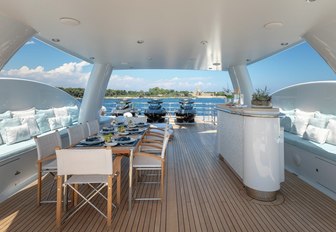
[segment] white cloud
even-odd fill
[[[47,71],[41,66],[37,66],[36,68],[30,68],[26,66],[22,66],[21,68],[17,69],[3,70],[0,72],[1,76],[6,77],[11,77],[27,79],[38,81],[49,84],[54,86],[69,87],[85,87],[90,74],[89,72],[84,72],[83,69],[86,66],[91,65],[83,60],[82,62],[76,63],[77,62],[66,63],[54,69]]]
[[[32,40],[29,41],[24,44],[27,45],[32,45],[36,43]]]
[[[112,74],[107,88],[110,89],[130,90],[142,90],[144,89],[145,81],[144,79],[127,75],[114,75]]]
[[[52,70],[45,70],[45,68],[41,66],[31,68],[24,66],[18,69],[3,70],[0,72],[0,76],[5,77],[13,77],[33,80],[49,84],[53,86],[62,87],[85,87],[90,76],[90,72],[84,71],[86,67],[91,65],[83,60],[82,62],[74,62],[66,63]],[[211,82],[209,77],[185,77],[171,76],[173,77],[155,79],[151,78],[139,77],[128,75],[122,75],[112,74],[107,89],[134,90],[147,90],[150,88],[158,87],[166,89],[172,89],[180,91],[183,90],[193,91],[197,88],[199,88],[203,91],[212,91],[218,89],[218,84]]]
[[[179,90],[179,91],[184,90],[194,91],[197,87],[199,87],[204,91],[208,91],[216,87],[213,83],[209,82],[209,79],[206,77],[185,77],[181,78],[177,77],[173,77],[169,79],[163,79],[157,80],[151,83],[149,83],[150,88],[157,87],[162,87],[160,88]]]
[[[176,77],[168,78],[166,79],[150,80],[143,78],[125,75],[112,75],[107,88],[112,89],[136,90],[147,90],[150,88],[158,87],[166,89],[183,90],[187,90],[191,91],[195,90],[197,86],[205,87],[207,88],[200,88],[203,90],[207,90],[211,87],[215,86],[211,83],[207,82],[207,78],[199,77],[182,77],[184,78]]]

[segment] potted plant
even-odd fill
[[[270,95],[268,90],[266,86],[264,89],[259,89],[259,88],[252,94],[252,98],[251,102],[252,106],[257,107],[272,107],[272,106],[271,102],[272,98]]]
[[[233,96],[233,92],[228,88],[223,90],[224,94],[225,98],[226,96],[227,103],[232,103]]]

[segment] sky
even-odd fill
[[[0,77],[13,77],[31,79],[59,87],[85,87],[91,72],[93,65],[74,57],[33,38],[22,47],[5,66],[0,73]],[[336,75],[319,55],[306,43],[302,43],[287,50],[255,63],[247,66],[253,85],[253,89],[268,87],[272,93],[279,89],[290,85],[309,81],[324,80],[336,80]],[[168,89],[194,91],[197,87],[202,91],[220,91],[232,87],[228,72],[224,71],[205,71],[183,70],[135,70],[115,70],[112,74],[107,88],[114,89],[137,90],[147,90],[150,88],[158,87]]]

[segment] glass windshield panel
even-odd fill
[[[294,47],[248,66],[248,68],[254,89],[259,88],[263,89],[266,85],[271,93],[285,87],[300,83],[313,81],[336,80],[336,76],[332,69],[328,65],[321,57],[308,43],[304,42]]]

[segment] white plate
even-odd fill
[[[115,132],[117,132],[113,129],[109,130],[102,130],[101,133],[104,134],[110,134]]]
[[[108,142],[110,143],[105,143],[106,146],[111,146],[113,147],[119,144],[116,142]]]
[[[119,135],[128,135],[130,133],[127,131],[125,132],[118,132]]]
[[[138,130],[134,131],[129,131],[129,133],[142,133],[142,132],[147,130],[147,128],[138,128]]]
[[[113,142],[121,144],[125,144],[134,142],[136,140],[134,138],[130,138],[130,140],[126,141],[121,141],[113,140]]]
[[[145,124],[136,124],[137,127],[147,127],[148,125],[148,123],[143,123]]]
[[[97,140],[91,141],[86,141],[85,139],[80,142],[81,144],[88,145],[93,145],[98,144],[104,142],[104,139],[99,137]]]

